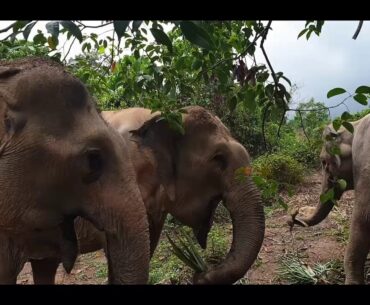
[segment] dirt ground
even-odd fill
[[[266,219],[266,231],[263,245],[257,260],[245,277],[245,282],[249,284],[282,284],[277,278],[277,269],[279,261],[282,255],[296,251],[305,256],[305,260],[308,264],[320,262],[326,262],[336,259],[343,261],[346,237],[348,233],[348,228],[353,202],[353,192],[347,192],[339,202],[327,219],[315,227],[307,228],[295,227],[291,233],[286,223],[288,213],[282,209],[274,210]],[[56,280],[56,284],[101,284],[106,283],[106,260],[102,251],[80,256],[71,274],[66,274],[60,265]],[[321,176],[317,171],[307,178],[305,182],[298,186],[293,197],[284,196],[289,207],[296,206],[300,207],[309,206],[314,207],[318,203],[321,186],[320,185]],[[18,284],[33,284],[32,273],[28,263],[18,278]]]

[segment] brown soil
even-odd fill
[[[336,259],[343,261],[346,235],[353,203],[353,192],[347,192],[340,201],[338,205],[322,223],[314,227],[309,228],[295,227],[291,233],[286,222],[288,213],[282,209],[276,209],[266,219],[266,232],[264,242],[257,261],[245,277],[246,282],[250,284],[278,284],[283,283],[277,279],[277,269],[281,256],[290,253],[300,253],[309,265],[319,262],[326,262]],[[66,274],[60,265],[56,280],[56,284],[101,284],[106,283],[106,261],[103,251],[92,253],[80,256],[71,274]],[[313,173],[296,189],[295,194],[291,197],[283,195],[289,207],[316,206],[319,200],[321,178],[319,173]],[[33,284],[31,267],[27,264],[17,279],[19,284]]]
[[[291,253],[298,253],[304,257],[304,262],[311,266],[317,263],[325,263],[332,260],[338,260],[343,261],[346,241],[345,235],[348,231],[349,222],[352,210],[354,195],[353,190],[345,193],[338,204],[324,221],[313,227],[305,228],[295,226],[291,232],[286,222],[288,218],[287,213],[281,209],[266,219],[266,230],[264,242],[259,255],[260,262],[253,266],[246,276],[248,283],[255,284],[281,284],[277,277],[277,267],[282,256]],[[315,173],[307,178],[305,182],[299,185],[293,197],[283,196],[290,208],[295,207],[300,207],[305,212],[309,213],[310,207],[315,207],[319,201],[319,197],[321,189],[321,177],[320,173]]]

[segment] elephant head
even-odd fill
[[[154,117],[137,130],[132,132],[134,137],[138,137],[138,142],[145,147],[151,148],[157,160],[157,170],[159,179],[167,195],[166,210],[184,224],[192,228],[200,245],[205,248],[208,234],[213,222],[213,215],[218,204],[222,201],[230,213],[233,225],[233,239],[231,248],[225,260],[214,268],[204,273],[195,275],[194,281],[198,284],[230,284],[241,278],[256,259],[264,237],[264,213],[259,192],[249,177],[243,182],[237,180],[235,174],[236,170],[250,165],[250,158],[245,148],[232,137],[227,129],[218,118],[201,107],[194,106],[185,108],[184,120],[185,134],[182,135],[170,128],[167,121]]]
[[[58,228],[63,231],[62,254],[63,263],[67,271],[72,268],[77,250],[73,221],[76,216],[80,216],[90,221],[99,229],[105,231],[107,239],[107,256],[109,267],[109,282],[115,284],[146,283],[148,278],[149,260],[149,235],[145,208],[136,183],[134,171],[129,155],[127,145],[119,134],[106,124],[98,112],[92,99],[82,83],[64,70],[61,65],[42,59],[29,59],[0,64],[0,229],[13,234]]]
[[[323,132],[323,138],[324,144],[321,151],[320,156],[322,168],[322,184],[321,194],[326,194],[332,187],[334,191],[334,199],[324,202],[319,202],[319,203],[311,216],[303,218],[293,216],[288,222],[288,223],[292,228],[295,223],[301,226],[313,226],[321,222],[327,217],[334,205],[336,200],[340,199],[344,191],[353,189],[353,184],[352,151],[352,146],[353,134],[342,127],[338,132],[333,129],[332,125],[328,125]],[[344,190],[336,186],[337,179],[344,179],[347,183],[346,189]],[[340,155],[336,154],[331,154],[330,151],[334,144],[340,149]],[[356,123],[351,123],[355,126],[356,126]]]

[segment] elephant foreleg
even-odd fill
[[[59,260],[55,258],[45,258],[47,259],[37,260],[30,260],[32,268],[34,284],[41,285],[50,285],[55,284],[55,277],[57,269],[59,265],[60,260]]]
[[[345,265],[344,263],[346,277],[345,284],[364,284],[364,266],[370,247],[370,212],[367,207],[369,203],[363,194],[356,194],[356,201],[352,217],[349,242],[345,254]]]
[[[13,238],[9,237],[4,234],[0,234],[0,284],[6,284],[15,285],[17,281],[17,276],[21,271],[25,263],[23,252],[22,248],[17,243]]]

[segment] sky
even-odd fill
[[[362,29],[357,39],[353,41],[352,37],[358,25],[358,21],[325,21],[320,37],[312,34],[309,41],[303,36],[297,40],[298,33],[304,28],[305,21],[273,21],[272,26],[265,43],[265,48],[275,72],[282,71],[298,88],[293,97],[293,105],[307,101],[311,98],[331,106],[338,104],[346,95],[337,96],[327,100],[326,95],[329,90],[336,87],[342,87],[352,94],[359,85],[370,85],[370,58],[369,54],[370,46],[370,22],[364,22]],[[347,110],[357,111],[367,108],[350,99],[346,104],[348,109],[344,106],[331,109],[331,116],[334,117]],[[77,42],[71,50],[69,57],[74,56],[81,52],[81,46]],[[44,29],[45,22],[41,22],[32,30],[30,38],[36,33],[37,28]],[[90,29],[98,33],[102,33],[101,37],[112,33],[103,33],[110,28],[106,27],[101,29]],[[257,63],[265,63],[261,52],[256,53]],[[0,21],[0,29],[4,28],[11,21]],[[83,22],[91,25],[101,24],[97,21]],[[4,34],[0,34],[0,38],[4,38]]]

